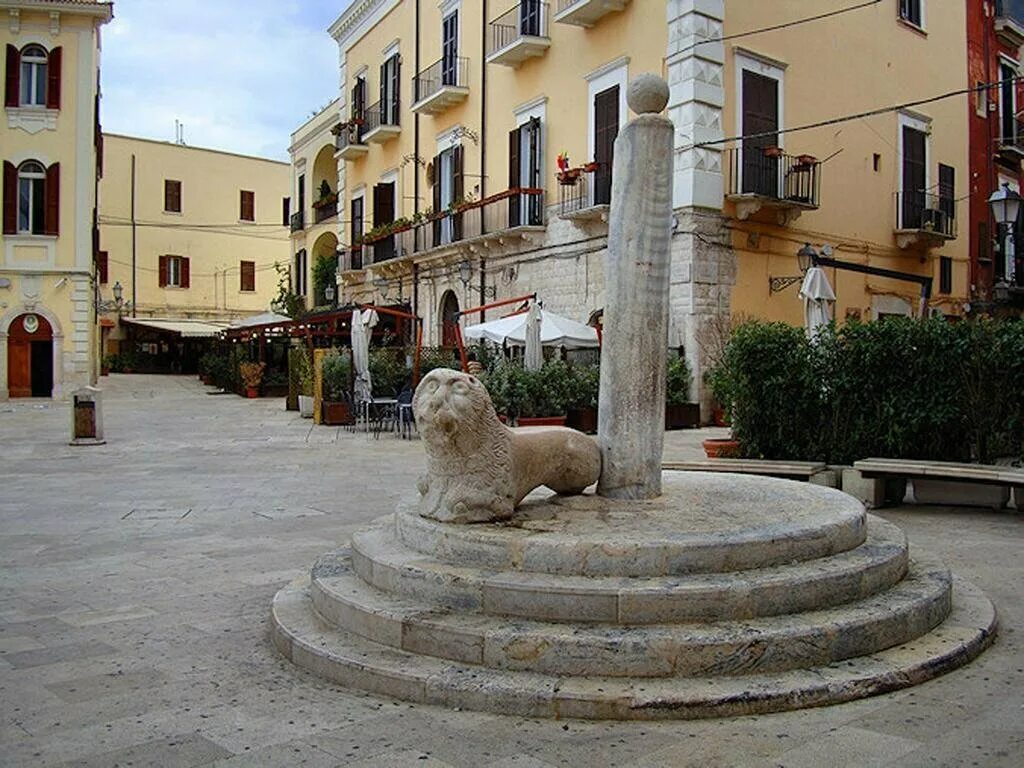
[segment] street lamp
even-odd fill
[[[100,298],[99,287],[96,288],[96,308],[99,313],[114,312],[120,315],[124,311],[131,309],[131,303],[123,300],[123,286],[117,280],[112,288],[113,300],[103,300]]]
[[[1004,247],[1004,281],[1009,282],[1014,279],[1015,267],[1015,233],[1014,228],[1020,209],[1022,197],[1004,182],[1001,189],[996,190],[988,200],[995,222],[1006,227],[1008,244],[1014,245],[1012,253],[1009,248]]]
[[[325,287],[324,294],[326,300],[333,308],[335,304],[336,289],[334,285],[329,284]]]
[[[467,289],[469,283],[472,278],[472,267],[468,260],[460,263],[459,268],[459,278]]]
[[[819,254],[809,243],[807,243],[797,252],[798,263],[801,273],[806,274],[810,268],[816,265]]]

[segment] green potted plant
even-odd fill
[[[286,398],[286,410],[293,411],[299,411],[298,397],[300,393],[301,386],[299,372],[302,363],[296,359],[300,355],[304,354],[303,350],[297,347],[288,348],[287,361],[288,365],[287,372],[287,380],[288,390]]]
[[[333,349],[322,361],[322,387],[321,422],[325,425],[348,425],[354,423],[354,414],[352,408],[351,388],[352,380],[352,365],[348,354]]]
[[[570,368],[562,361],[547,361],[539,371],[526,371],[520,367],[525,395],[520,404],[517,426],[564,426],[566,422],[566,404],[569,400],[572,385]]]
[[[574,365],[571,369],[571,398],[568,402],[566,425],[570,427],[589,434],[595,434],[597,430],[597,421],[600,374],[600,365]]]
[[[681,354],[677,355],[670,354],[667,362],[666,379],[666,403],[665,426],[666,430],[672,430],[698,427],[700,423],[700,409],[699,404],[690,401],[689,396],[692,378],[685,356]]]
[[[249,362],[243,362],[239,364],[239,371],[245,390],[245,395],[247,398],[254,399],[259,397],[264,372],[266,367],[265,363]]]
[[[301,418],[312,418],[314,409],[313,390],[313,368],[308,351],[303,348],[295,348],[298,353],[289,356],[290,370],[294,366],[296,379],[298,386],[297,394],[298,408]]]

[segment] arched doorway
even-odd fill
[[[442,295],[440,310],[440,333],[441,345],[447,347],[453,347],[457,345],[456,331],[458,324],[458,318],[460,309],[458,299],[453,291],[449,290]]]
[[[15,318],[8,331],[7,365],[8,371],[8,390],[10,398],[31,397],[51,397],[53,393],[54,371],[53,330],[46,318],[34,313],[26,313]]]
[[[316,241],[311,250],[312,262],[313,294],[315,306],[325,306],[329,304],[325,295],[325,290],[328,285],[337,287],[336,274],[338,263],[338,238],[333,232],[324,232]]]

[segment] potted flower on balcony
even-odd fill
[[[333,350],[322,360],[322,391],[321,420],[324,425],[349,425],[355,422],[351,402],[352,366],[348,355],[338,350]]]
[[[239,372],[245,388],[245,395],[247,398],[254,399],[259,397],[259,392],[266,366],[266,363],[244,362],[239,365]]]
[[[666,381],[666,401],[665,430],[672,430],[697,427],[700,423],[700,409],[699,404],[690,402],[689,397],[691,382],[691,376],[685,356],[681,355],[674,356],[670,355],[667,362]]]

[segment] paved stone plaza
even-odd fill
[[[0,559],[3,565],[0,622],[0,764],[110,766],[455,766],[499,768],[755,765],[778,766],[1020,766],[1024,752],[1024,651],[1021,647],[1024,521],[1020,514],[924,507],[885,510],[882,516],[904,527],[913,545],[929,548],[988,594],[1000,613],[1000,633],[993,647],[968,667],[913,689],[825,709],[712,721],[660,723],[553,722],[460,712],[378,698],[324,683],[280,658],[268,642],[268,611],[274,593],[337,542],[411,491],[424,462],[421,443],[312,426],[274,401],[211,395],[192,378],[115,376],[104,379],[107,446],[70,448],[67,406],[43,401],[0,402],[0,431],[7,439],[0,474]],[[666,459],[698,458],[705,431],[668,434]]]

